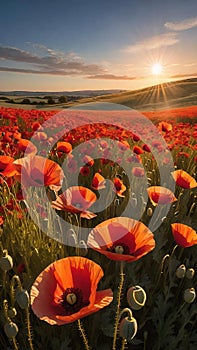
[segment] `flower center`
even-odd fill
[[[73,206],[80,209],[81,207],[82,209],[82,205],[79,203],[73,203]]]
[[[121,254],[130,254],[130,250],[128,246],[126,244],[122,243],[114,243],[112,246],[107,249],[108,250],[114,253]]]
[[[68,304],[73,305],[77,302],[77,299],[76,294],[72,293],[70,293],[66,296],[66,300]]]
[[[82,290],[78,288],[67,288],[63,293],[59,302],[64,309],[66,313],[66,315],[69,315],[73,314],[77,312],[82,308],[89,305],[89,300],[85,300],[83,296]]]

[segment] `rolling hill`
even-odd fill
[[[45,104],[44,106],[36,105],[28,105],[14,104],[6,103],[2,96],[0,99],[0,106],[5,105],[3,106],[18,108],[16,107],[32,109],[34,108],[45,109],[59,109],[72,107],[81,104],[91,102],[107,102],[125,105],[131,108],[143,111],[151,111],[184,107],[197,105],[197,77],[188,79],[170,82],[152,86],[137,90],[133,90],[121,92],[117,92],[109,94],[109,90],[106,95],[94,95],[86,97],[83,97],[75,101],[64,103],[57,103],[54,105],[49,105]],[[38,92],[34,97],[31,91],[31,96],[36,99]],[[14,96],[14,92],[12,92],[12,97]],[[28,92],[26,96],[29,96],[29,92]],[[4,98],[5,98],[5,93],[3,94]],[[82,97],[83,93],[80,92]],[[106,90],[102,90],[103,93]],[[58,94],[57,92],[54,94]]]

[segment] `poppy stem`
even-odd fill
[[[117,302],[117,307],[115,320],[114,331],[113,345],[112,350],[116,350],[116,343],[118,330],[119,318],[120,309],[121,299],[122,291],[124,283],[124,271],[123,273],[124,267],[124,263],[125,262],[121,261],[120,266],[120,281],[118,289]]]
[[[79,318],[78,321],[78,328],[83,339],[83,344],[84,342],[85,348],[87,350],[91,350],[91,348],[89,346],[87,337],[85,333],[85,331],[81,322]]]
[[[127,343],[126,339],[123,339],[122,341],[121,350],[124,350]]]
[[[28,339],[29,345],[31,350],[34,350],[32,339],[32,332],[31,328],[30,319],[29,309],[27,307],[26,310],[26,317],[27,329]]]

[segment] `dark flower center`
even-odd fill
[[[108,251],[119,254],[126,254],[126,255],[130,254],[130,250],[128,246],[126,244],[122,243],[118,242],[120,243],[115,243],[107,249]]]
[[[66,315],[68,315],[68,316],[77,312],[82,308],[89,305],[89,300],[85,300],[83,297],[83,294],[81,289],[77,288],[67,288],[63,293],[60,300],[59,301],[61,305],[64,309],[66,311]]]

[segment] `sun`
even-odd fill
[[[152,73],[152,74],[157,75],[158,75],[162,73],[163,69],[162,65],[158,62],[153,64],[151,69]]]

